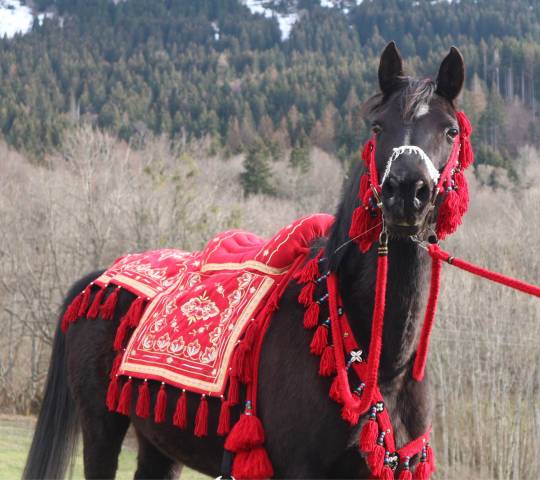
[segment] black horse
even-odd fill
[[[55,478],[65,475],[80,429],[83,437],[85,474],[87,478],[114,478],[121,445],[129,425],[133,424],[139,447],[135,478],[169,478],[177,475],[183,464],[211,476],[219,475],[223,452],[223,438],[213,435],[201,438],[168,424],[157,424],[150,418],[128,417],[108,411],[105,402],[109,372],[115,355],[112,346],[119,319],[125,313],[134,297],[124,291],[113,322],[79,320],[64,334],[57,328],[43,403],[24,474],[25,478]],[[278,478],[364,478],[370,474],[357,447],[358,427],[352,428],[340,418],[340,407],[328,398],[329,380],[318,375],[318,359],[309,353],[310,337],[301,325],[304,311],[296,302],[300,286],[293,282],[286,291],[265,338],[260,365],[258,412],[267,433],[266,447]],[[391,168],[382,192],[383,212],[390,237],[387,297],[380,371],[380,387],[393,423],[398,447],[423,433],[429,427],[432,415],[428,376],[421,382],[413,381],[411,374],[428,287],[430,256],[411,239],[411,235],[426,236],[426,217],[430,209],[430,192],[436,187],[425,162],[421,162],[414,153],[405,152]],[[377,138],[376,160],[380,178],[393,149],[406,144],[421,147],[438,169],[442,170],[450,154],[454,137],[459,134],[454,102],[464,83],[464,66],[462,56],[454,47],[442,62],[436,81],[404,77],[401,58],[394,44],[390,42],[381,56],[378,75],[381,92],[367,102],[367,111]],[[357,205],[358,182],[365,168],[359,162],[344,190],[333,228],[328,237],[318,240],[318,247],[324,244],[327,252],[335,252],[331,257],[331,268],[338,272],[344,306],[361,348],[366,351],[369,345],[377,258],[376,247],[363,255],[348,235],[352,214]],[[66,305],[102,272],[96,272],[85,277],[73,286],[65,301]],[[209,429],[217,424],[220,402],[210,398]],[[194,418],[199,398],[188,397],[188,417]],[[178,394],[168,395],[168,418],[172,417]],[[151,396],[154,403],[158,385],[152,385]]]

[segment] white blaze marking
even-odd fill
[[[419,118],[429,113],[429,105],[426,103],[422,103],[418,108],[416,114],[416,118]]]
[[[388,161],[387,162],[381,183],[381,187],[383,185],[390,172],[393,163],[400,155],[404,154],[417,154],[425,164],[429,175],[435,184],[438,181],[440,174],[438,170],[434,165],[428,155],[424,152],[422,148],[412,145],[403,145],[394,149]]]

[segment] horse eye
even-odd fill
[[[459,134],[459,130],[458,129],[454,127],[451,127],[446,130],[446,134],[448,138],[453,139]]]
[[[381,125],[377,123],[373,123],[375,124],[372,124],[371,129],[374,134],[377,135],[380,133],[381,133],[382,129]]]

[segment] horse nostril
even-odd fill
[[[430,191],[429,187],[421,180],[420,180],[416,183],[416,187],[415,198],[419,201],[420,205],[419,206],[426,203],[429,199]]]
[[[394,197],[399,187],[399,183],[395,178],[391,177],[384,182],[382,189],[383,196],[389,199]]]

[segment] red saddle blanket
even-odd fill
[[[268,241],[248,232],[237,230],[228,231],[215,236],[200,253],[167,249],[127,255],[120,258],[93,283],[102,289],[113,284],[138,296],[145,304],[140,320],[126,345],[116,374],[147,380],[154,380],[202,394],[220,396],[224,393],[235,347],[251,321],[256,321],[271,297],[283,282],[296,259],[305,256],[313,239],[325,235],[333,220],[331,215],[318,214],[304,217],[282,229]],[[106,300],[101,307],[102,316],[106,316]]]

